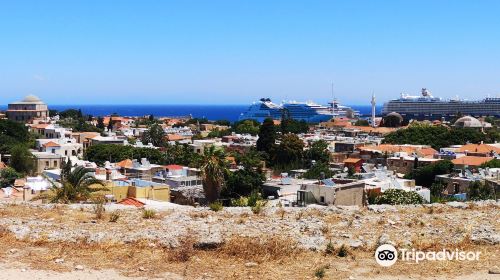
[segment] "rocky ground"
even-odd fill
[[[14,269],[12,273],[27,274],[35,269],[65,273],[87,273],[85,278],[112,270],[117,280],[121,277],[160,277],[168,279],[312,279],[322,277],[326,279],[357,279],[374,278],[387,279],[388,275],[398,275],[395,279],[440,277],[444,279],[465,276],[480,279],[496,279],[500,256],[500,202],[486,202],[437,204],[418,206],[370,206],[366,208],[348,207],[325,207],[291,208],[269,207],[256,214],[248,208],[225,208],[217,213],[205,208],[177,207],[155,210],[154,218],[144,219],[144,209],[108,205],[102,215],[91,205],[44,205],[5,203],[0,204],[0,250],[4,268]],[[450,261],[414,263],[399,263],[389,268],[378,266],[373,257],[376,246],[386,243],[392,244],[399,248],[405,247],[426,250],[455,249],[481,251],[481,260],[477,262]],[[51,278],[50,273],[44,279],[67,279]],[[119,217],[113,222],[112,217]]]

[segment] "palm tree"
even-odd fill
[[[79,166],[62,178],[60,186],[58,186],[52,183],[52,193],[38,196],[34,199],[48,198],[51,203],[70,203],[88,200],[93,192],[108,190],[104,187],[104,183],[90,174],[92,170]],[[99,185],[103,187],[90,187],[93,185]]]
[[[227,174],[228,170],[224,154],[221,150],[216,149],[213,145],[209,147],[204,149],[204,153],[200,160],[200,168],[203,187],[207,201],[210,203],[216,201],[220,196],[221,191],[225,186],[225,175]]]

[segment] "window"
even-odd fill
[[[50,164],[49,161],[46,161],[45,165],[46,165],[47,168]]]
[[[324,196],[320,196],[320,203],[325,203],[325,197]]]
[[[58,162],[56,161],[54,161],[54,167],[57,167],[58,166]]]

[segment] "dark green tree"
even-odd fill
[[[142,140],[143,144],[153,143],[152,144],[157,147],[161,147],[165,145],[165,133],[162,126],[156,123],[153,123],[148,129],[148,130],[144,132],[142,136]]]
[[[270,118],[266,118],[261,126],[258,135],[259,137],[256,144],[257,151],[261,151],[269,154],[271,150],[275,145],[277,135],[276,134],[276,128],[274,124],[274,121]]]
[[[443,160],[435,163],[418,168],[414,170],[410,173],[404,176],[409,179],[415,179],[416,185],[419,185],[428,188],[435,182],[436,175],[448,174],[452,171],[454,166],[452,162],[448,160]]]
[[[302,140],[295,134],[288,133],[290,134],[283,135],[280,143],[272,153],[271,155],[274,165],[282,167],[286,169],[291,168],[297,168],[303,166],[304,144]]]
[[[105,128],[104,121],[103,117],[99,116],[97,119],[97,123],[96,127],[102,130],[106,129]]]
[[[8,187],[13,185],[15,180],[19,178],[21,178],[21,174],[16,171],[16,170],[10,167],[6,167],[6,168],[0,170],[0,186],[1,188]]]
[[[29,150],[25,145],[20,144],[15,146],[11,149],[11,151],[10,166],[16,170],[18,172],[24,174],[30,174],[31,172],[34,168],[34,158],[30,151]]]

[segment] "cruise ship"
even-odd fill
[[[243,113],[239,116],[239,120],[251,119],[262,122],[267,118],[271,118],[277,120],[281,119],[283,114],[287,113],[290,118],[301,121],[305,121],[309,123],[317,123],[330,120],[335,117],[342,117],[359,115],[359,112],[353,110],[349,107],[340,105],[336,100],[332,101],[329,106],[320,105],[310,101],[306,102],[289,101],[278,104],[273,103],[269,98],[263,98],[258,102],[254,102],[247,111]]]
[[[421,91],[421,96],[414,96],[402,94],[400,98],[398,99],[391,100],[383,105],[382,114],[385,115],[389,113],[394,112],[401,114],[404,118],[427,119],[438,119],[444,117],[456,116],[458,114],[476,116],[500,116],[500,97],[494,98],[490,97],[477,101],[462,100],[457,98],[455,99],[446,100],[433,96],[428,89],[424,88]]]

